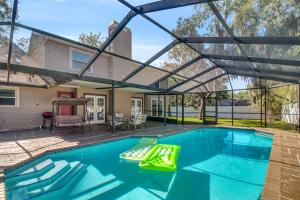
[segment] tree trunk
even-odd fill
[[[203,118],[203,102],[201,99],[200,104],[198,108],[198,119],[202,120]]]

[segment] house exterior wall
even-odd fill
[[[65,91],[70,92],[74,89],[70,88],[57,87],[49,89],[45,89],[25,87],[19,87],[19,107],[1,107],[0,118],[0,131],[14,130],[23,129],[28,129],[38,127],[42,124],[43,120],[42,117],[42,113],[48,111],[52,111],[52,107],[49,102],[52,98],[57,96],[57,91]]]
[[[92,57],[97,54],[97,51],[54,38],[37,33],[32,32],[30,42],[29,49],[26,55],[21,58],[21,64],[34,67],[40,67],[52,70],[74,73],[79,73],[80,70],[72,69],[72,50],[76,50],[83,53],[88,54]],[[84,75],[116,80],[121,80],[138,67],[141,65],[138,63],[134,62],[104,53],[102,53],[100,57],[93,63],[89,70]],[[130,58],[132,57],[132,34],[130,29],[124,28],[112,42],[107,50],[120,55]],[[133,83],[148,85],[163,76],[168,74],[157,69],[149,68],[145,68],[137,74],[127,81]],[[108,28],[109,35],[114,29],[118,24],[114,20]]]
[[[70,66],[69,59],[69,46],[62,44],[49,40],[47,40],[45,47],[45,68],[60,71],[68,71],[72,72],[72,70],[68,67]]]
[[[143,107],[144,105],[144,95],[126,91],[124,91],[116,89],[115,98],[115,112],[118,113],[122,113],[126,116],[128,117],[131,116],[131,99],[134,98],[139,98],[143,99]],[[110,104],[108,111],[109,115],[113,114],[112,113],[111,105]],[[112,92],[110,89],[109,94],[109,98],[111,99]]]
[[[50,105],[50,100],[58,95],[58,91],[73,92],[75,93],[77,97],[84,97],[85,94],[101,95],[106,97],[106,115],[111,114],[111,90],[99,90],[90,88],[82,87],[76,88],[64,87],[59,86],[53,88],[47,89],[24,87],[19,87],[19,107],[0,107],[0,131],[18,130],[27,129],[38,128],[43,123],[42,113],[52,111],[52,105]],[[135,97],[138,98],[143,98],[143,94],[137,94],[132,92],[126,91],[116,90],[115,99],[115,108],[116,112],[120,113],[124,113],[125,116],[131,116],[131,98]],[[83,115],[83,106],[78,106],[76,110],[78,115]]]
[[[126,60],[116,57],[112,57],[111,62],[110,78],[114,80],[122,80],[127,75],[139,66],[139,65],[130,61]]]
[[[166,75],[167,75],[167,73],[162,71],[155,68],[146,67],[140,71],[134,76],[129,79],[128,82],[132,83],[139,84],[149,85],[160,78]],[[165,84],[166,83],[165,81],[160,83],[160,88],[167,88]],[[127,76],[129,73],[130,72],[127,72]]]
[[[72,55],[72,50],[74,50],[89,54],[92,56],[95,55],[95,52],[89,51],[86,49],[82,49],[70,46],[66,44],[57,42],[57,41],[48,39],[45,46],[45,68],[60,71],[74,73],[79,73],[79,70],[76,70],[71,68],[72,60],[71,61]],[[111,63],[111,56],[107,55],[108,54],[104,54],[98,58],[93,64],[91,68],[91,71],[87,71],[85,74],[89,76],[92,76],[104,78],[111,78],[110,75],[110,69],[112,68]]]

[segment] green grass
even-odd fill
[[[281,121],[268,121],[267,123],[267,127],[270,128],[274,128],[278,129],[291,131],[296,132],[296,126],[291,124],[286,123]],[[261,127],[261,122],[260,120],[250,119],[234,119],[234,126],[245,127]],[[187,124],[201,124],[204,122],[196,117],[185,117],[184,119],[184,123]],[[218,125],[222,125],[231,126],[232,124],[232,120],[230,119],[218,119]],[[168,119],[171,119],[176,120],[176,117],[168,117]],[[180,122],[182,121],[181,117],[178,117],[178,122]]]

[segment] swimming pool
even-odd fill
[[[245,130],[221,128],[202,128],[183,132],[178,134],[159,138],[157,143],[174,144],[181,145],[181,150],[177,164],[177,169],[175,173],[144,170],[140,170],[137,163],[121,161],[118,155],[139,142],[139,138],[129,138],[107,143],[50,154],[36,160],[6,174],[6,186],[7,198],[11,200],[32,198],[38,200],[61,199],[131,199],[168,199],[172,200],[181,199],[193,199],[216,200],[221,199],[232,200],[236,199],[251,200],[258,200],[263,188],[273,139],[269,135],[249,130]]]

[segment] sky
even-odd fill
[[[108,37],[108,25],[114,20],[118,22],[122,20],[130,10],[128,8],[116,0],[19,0],[18,18],[17,21],[23,24],[75,40],[78,40],[79,33],[87,33],[91,32],[95,33],[100,32],[104,37]],[[173,40],[168,34],[140,16],[137,16],[126,26],[132,30],[132,54],[133,59],[144,62],[167,45]],[[193,12],[193,6],[185,7],[147,14],[170,30],[176,28],[176,22],[179,17],[189,17]],[[29,37],[31,32],[20,29],[15,35],[15,39],[22,37]],[[135,6],[151,2],[151,0],[128,0],[128,2]],[[158,67],[167,59],[167,52],[152,64]],[[239,87],[245,87],[244,81],[237,79],[233,84]]]

